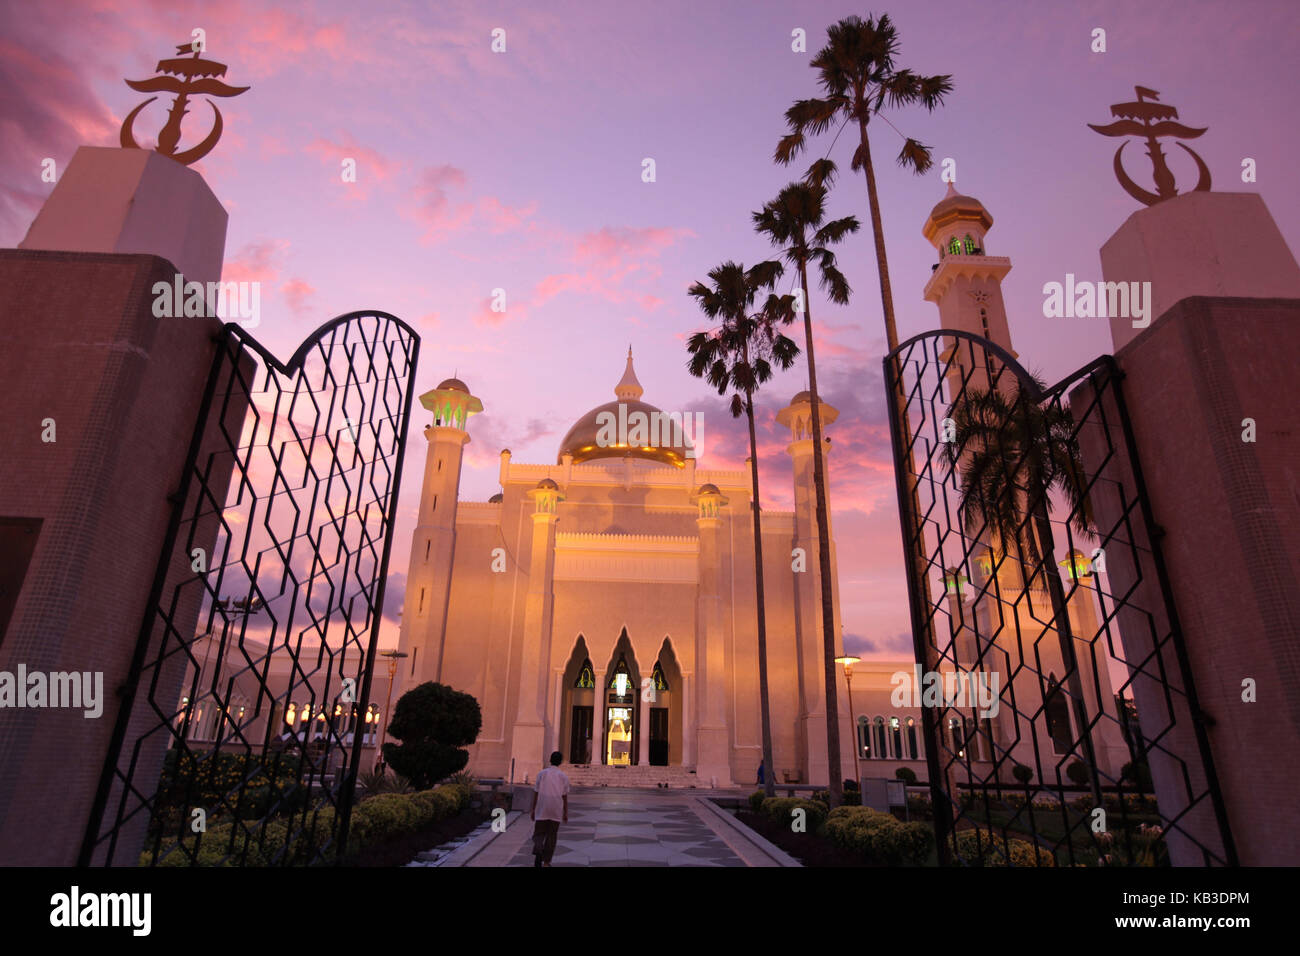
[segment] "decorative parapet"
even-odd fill
[[[640,550],[670,552],[699,552],[699,538],[694,536],[671,536],[591,533],[587,532],[561,532],[556,535],[556,550],[565,549],[613,550],[631,551]]]
[[[1010,257],[998,256],[968,255],[951,254],[944,257],[923,290],[923,297],[928,301],[938,301],[958,277],[976,278],[981,277],[991,277],[1001,279],[1012,269]]]
[[[462,502],[458,502],[457,519],[457,524],[499,524],[503,507],[501,502]]]
[[[554,577],[556,581],[591,582],[595,581],[684,584],[695,584],[698,580],[699,539],[695,537],[588,533],[575,532],[556,534],[556,557]]]
[[[570,465],[567,476],[565,465],[529,464],[517,463],[505,457],[502,464],[500,479],[502,484],[511,483],[534,485],[539,481],[548,478],[562,484],[625,485],[629,478],[629,466],[621,459],[605,459],[595,462]],[[695,470],[692,474],[691,468],[649,467],[635,460],[630,471],[631,482],[640,486],[684,489],[689,493],[702,483],[711,482],[720,488],[741,493],[748,492],[752,478],[747,470]]]

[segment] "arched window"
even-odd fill
[[[593,667],[588,657],[583,663],[573,686],[576,689],[594,689],[595,685]]]
[[[239,729],[244,727],[250,711],[247,699],[243,697],[235,697],[228,704],[227,713],[222,719],[222,725],[221,736],[226,737],[234,736]]]
[[[637,690],[633,685],[632,677],[628,666],[625,657],[621,655],[607,682],[607,693],[611,704],[623,704],[631,701]]]
[[[953,751],[959,758],[965,758],[966,754],[965,749],[965,743],[963,726],[961,718],[953,717],[948,719],[949,733]]]
[[[860,752],[861,759],[872,759],[873,755],[870,737],[870,728],[869,719],[865,716],[860,716],[857,721],[857,726],[858,744]]]
[[[886,759],[888,755],[884,718],[880,716],[875,716],[873,723],[873,743],[876,754],[876,759]]]
[[[948,251],[952,254],[962,254],[962,243],[958,238],[954,236],[948,245]]]
[[[660,662],[657,660],[653,672],[653,685],[656,692],[666,692],[670,691],[670,687],[663,672]]]
[[[899,716],[891,716],[889,720],[891,747],[891,756],[896,759],[902,759],[903,755],[901,723]]]
[[[981,321],[983,337],[987,339],[991,338],[987,312],[986,308],[980,308],[979,312]]]
[[[907,731],[908,753],[910,759],[918,759],[918,736],[914,718],[908,716],[905,722]]]
[[[1058,754],[1066,754],[1071,750],[1072,735],[1066,696],[1053,674],[1049,674],[1047,692],[1044,698],[1044,709],[1048,732],[1052,740],[1054,752]]]
[[[979,251],[976,242],[969,233],[964,238],[964,250],[966,255],[974,255]]]

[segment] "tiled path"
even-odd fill
[[[698,792],[601,788],[571,792],[569,804],[569,823],[561,823],[553,867],[632,866],[744,867],[748,865],[777,866],[761,849],[697,804]],[[533,866],[532,823],[526,812],[468,866]]]

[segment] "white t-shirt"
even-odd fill
[[[547,767],[538,773],[535,783],[536,800],[535,805],[535,816],[537,820],[563,821],[563,797],[570,793],[570,782],[566,775],[556,767]]]

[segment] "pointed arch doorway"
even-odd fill
[[[641,674],[627,631],[623,629],[614,647],[606,670],[601,705],[597,709],[600,738],[600,754],[592,758],[611,766],[629,766],[639,764],[640,739],[644,730],[639,716],[641,693]]]
[[[568,761],[573,764],[599,763],[599,735],[595,728],[595,715],[597,710],[598,698],[594,671],[585,639],[580,635],[570,656],[563,678],[564,695],[561,716],[560,740],[567,749]]]

